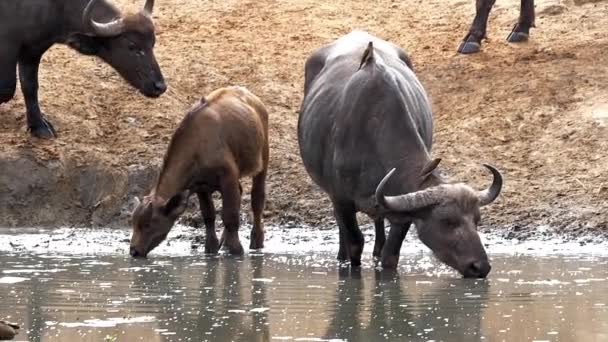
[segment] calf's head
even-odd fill
[[[397,196],[384,196],[384,189],[387,182],[395,170],[391,170],[380,183],[376,190],[376,196],[378,203],[388,211],[387,216],[414,222],[416,226],[419,239],[432,250],[438,259],[455,269],[465,277],[470,278],[485,278],[489,272],[491,268],[487,255],[478,235],[477,229],[480,219],[480,207],[492,202],[499,196],[502,186],[502,177],[499,171],[489,165],[483,165],[493,173],[493,184],[485,191],[477,191],[464,184],[442,184],[415,192]]]
[[[120,17],[106,23],[99,23],[91,17],[94,6],[101,0],[90,0],[82,15],[83,24],[86,29],[87,34],[74,36],[68,42],[70,46],[83,53],[98,56],[110,65],[130,84],[147,97],[158,97],[166,91],[167,87],[153,51],[156,37],[151,15],[155,0],[146,0],[143,10],[135,14]]]
[[[165,200],[153,194],[149,196],[144,197],[143,201],[136,200],[136,206],[132,215],[132,226],[133,230],[130,245],[130,255],[134,257],[141,257],[145,258],[149,252],[159,245],[167,236],[177,219],[186,210],[189,193],[185,192],[179,193],[168,200]]]

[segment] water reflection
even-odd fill
[[[289,340],[400,341],[455,340],[459,341],[544,340],[608,341],[608,266],[607,258],[571,258],[493,257],[494,270],[488,280],[465,280],[453,273],[428,274],[428,268],[417,268],[421,257],[408,258],[399,272],[379,271],[369,265],[358,271],[340,267],[331,255],[290,255],[252,254],[244,257],[204,256],[134,260],[123,257],[80,257],[36,256],[0,254],[0,316],[22,325],[19,341],[273,341]]]
[[[423,281],[412,279],[402,279],[397,272],[375,270],[373,281],[366,284],[360,273],[341,270],[339,274],[340,284],[336,290],[336,299],[334,312],[325,336],[329,339],[344,339],[350,341],[369,341],[381,339],[391,341],[416,341],[441,340],[448,336],[458,336],[460,341],[476,341],[481,339],[481,322],[488,297],[489,281],[456,280],[461,284],[454,285],[456,279],[441,279]],[[420,285],[426,285],[423,290],[417,286],[416,282]]]

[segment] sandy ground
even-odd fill
[[[442,157],[444,170],[452,179],[472,182],[477,188],[485,187],[491,178],[479,165],[488,161],[503,170],[507,182],[500,200],[483,212],[486,227],[501,227],[510,232],[542,223],[569,232],[592,230],[608,233],[608,152],[608,131],[601,117],[606,116],[608,73],[608,1],[581,4],[554,0],[537,3],[536,27],[528,44],[510,45],[504,41],[518,15],[519,1],[499,0],[491,14],[488,37],[480,54],[461,57],[455,51],[474,15],[474,2],[457,0],[397,1],[294,0],[222,1],[168,0],[157,3],[154,15],[158,28],[156,54],[169,85],[168,93],[156,100],[144,98],[126,84],[111,68],[95,58],[81,56],[65,47],[57,46],[44,56],[41,71],[41,104],[61,135],[55,141],[38,141],[26,135],[23,100],[20,93],[12,102],[0,106],[0,154],[32,154],[42,160],[67,156],[85,161],[92,156],[113,168],[160,161],[171,135],[187,109],[201,96],[218,87],[236,84],[246,86],[263,99],[271,113],[271,159],[266,220],[281,223],[334,224],[327,197],[309,180],[298,155],[296,129],[297,113],[302,97],[304,61],[312,50],[354,29],[365,29],[408,50],[416,70],[432,99],[435,116],[435,157]],[[119,0],[120,8],[137,9],[144,1]]]

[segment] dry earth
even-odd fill
[[[2,225],[86,225],[125,224],[127,196],[144,192],[152,181],[170,137],[186,110],[201,96],[218,87],[236,84],[246,86],[263,99],[271,111],[271,162],[268,186],[267,221],[277,223],[334,225],[329,204],[323,193],[312,183],[303,169],[298,153],[296,133],[297,111],[302,97],[303,63],[312,50],[354,29],[364,29],[402,46],[411,54],[418,75],[431,96],[436,120],[434,156],[443,158],[442,166],[451,179],[468,181],[483,188],[491,177],[479,166],[483,161],[496,165],[505,173],[506,183],[502,198],[484,212],[486,229],[499,229],[525,236],[533,225],[547,224],[562,232],[578,234],[591,230],[608,234],[608,133],[605,120],[608,103],[608,2],[564,2],[554,0],[537,3],[537,21],[529,43],[514,46],[504,40],[518,16],[519,0],[499,0],[491,14],[487,40],[480,55],[461,56],[454,52],[474,15],[474,0],[380,1],[264,0],[236,1],[158,0],[154,15],[158,28],[156,54],[169,84],[169,91],[157,100],[146,99],[124,83],[112,69],[95,58],[80,56],[64,46],[57,46],[45,55],[41,68],[41,105],[60,133],[58,140],[42,141],[28,137],[25,127],[24,108],[21,94],[0,108],[0,180]],[[119,0],[120,7],[133,10],[142,5],[143,1]]]

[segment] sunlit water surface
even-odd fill
[[[358,272],[335,262],[336,232],[323,232],[299,244],[293,241],[304,235],[296,231],[270,230],[266,251],[247,253],[244,257],[208,256],[192,250],[183,235],[193,233],[184,229],[173,233],[170,245],[164,244],[146,260],[132,260],[126,256],[128,232],[71,230],[14,235],[6,232],[0,236],[0,318],[23,325],[16,340],[31,341],[418,341],[608,341],[608,256],[604,245],[588,245],[563,249],[564,244],[548,241],[525,244],[486,239],[493,267],[488,280],[465,280],[433,259],[429,252],[411,237],[405,244],[398,272],[383,271],[375,267],[370,255],[366,254],[363,266]]]

